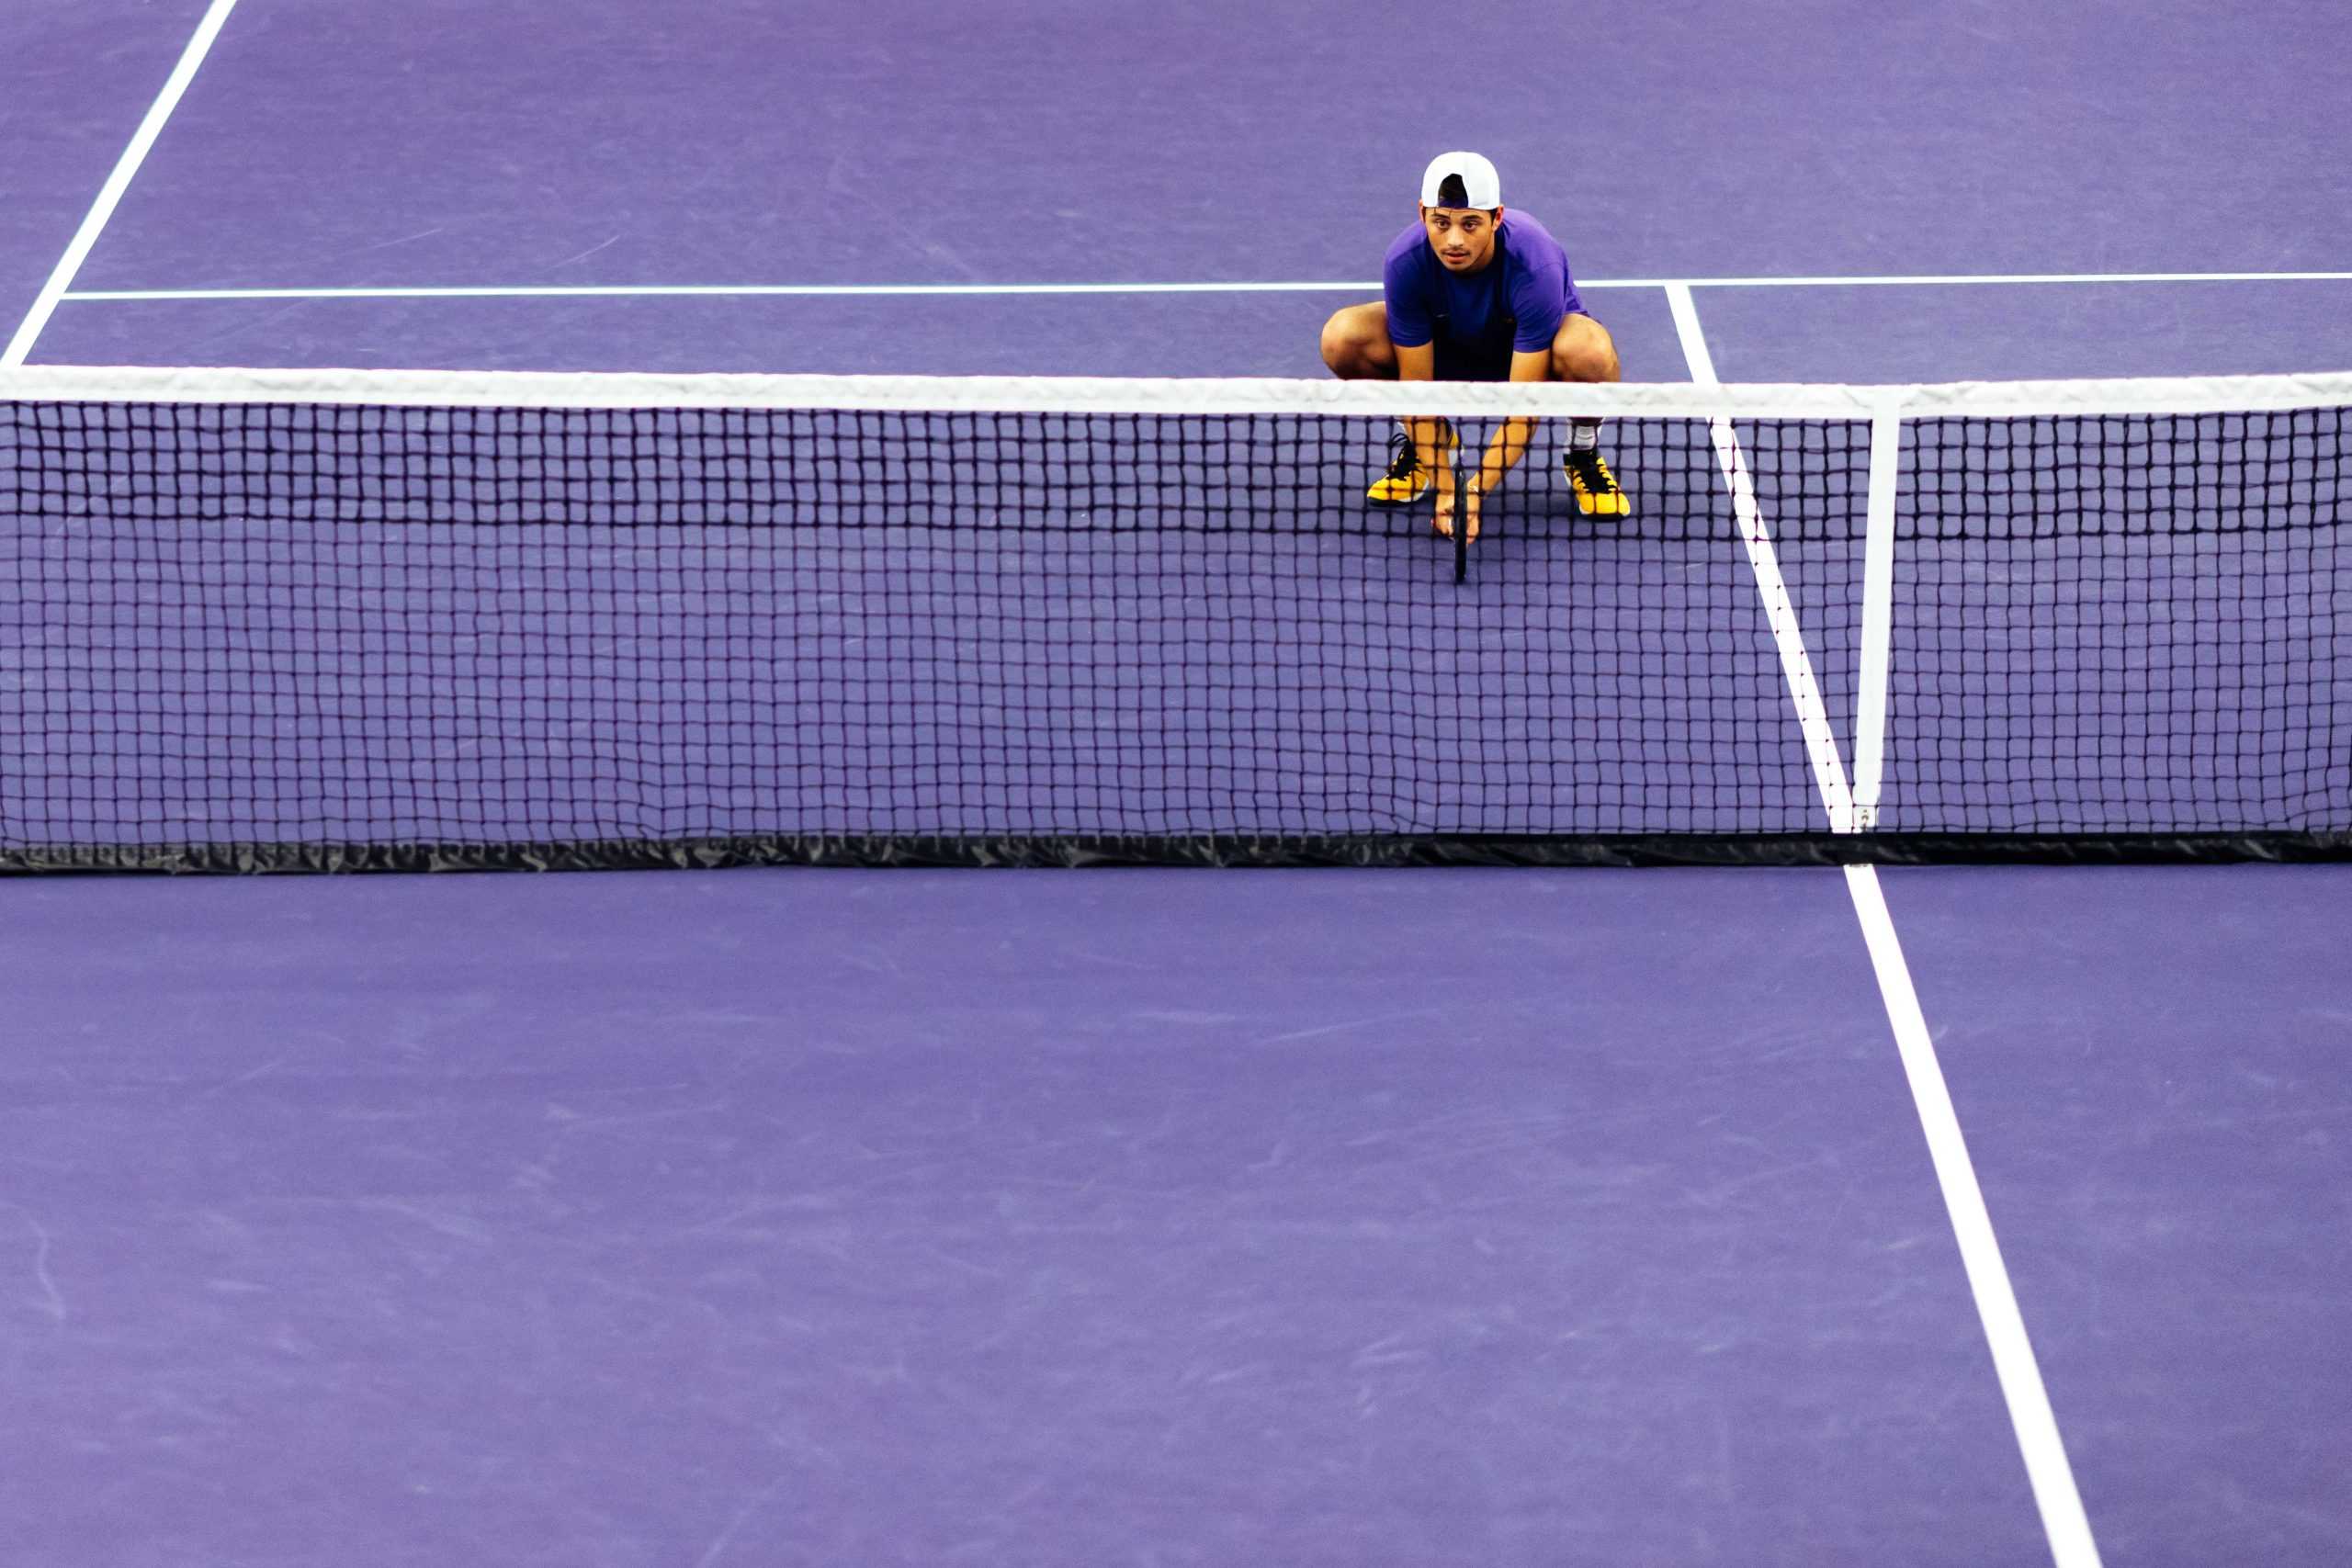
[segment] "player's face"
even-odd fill
[[[1501,210],[1423,207],[1419,209],[1430,245],[1445,266],[1455,272],[1476,272],[1490,260],[1496,242],[1496,225]]]

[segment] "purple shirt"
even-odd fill
[[[1415,347],[1442,340],[1441,345],[1480,355],[1541,351],[1548,350],[1566,315],[1584,311],[1562,247],[1536,219],[1509,209],[1497,229],[1495,251],[1487,266],[1475,273],[1458,276],[1445,268],[1429,244],[1423,225],[1417,220],[1397,236],[1386,252],[1384,282],[1388,336],[1397,346]]]

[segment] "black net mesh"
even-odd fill
[[[1893,688],[1887,745],[1888,829],[1981,834],[2341,833],[2352,827],[2352,553],[2346,553],[2346,411],[1919,421],[1907,428],[1894,568]]]
[[[1612,419],[1602,442],[1634,513],[1586,516],[1560,471],[1565,423],[1548,419],[1486,512],[1462,581],[1430,510],[1366,505],[1396,424],[1355,413],[1107,414],[0,401],[0,862],[9,865],[233,867],[865,860],[1734,858],[1950,852],[2058,836],[2338,835],[2352,828],[2352,667],[2338,626],[2342,413],[1916,422],[1905,433],[1883,830],[1834,841],[1714,434],[1704,419]],[[1731,426],[1840,753],[1853,745],[1871,425],[1826,418]],[[1474,454],[1498,426],[1462,423]]]

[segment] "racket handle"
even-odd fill
[[[1466,509],[1458,509],[1453,531],[1453,539],[1454,547],[1454,581],[1458,584],[1466,581],[1468,534]]]

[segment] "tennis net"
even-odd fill
[[[329,869],[817,862],[1790,860],[2344,853],[2352,849],[2352,579],[2344,469],[2352,377],[1873,388],[1373,386],[1322,383],[27,368],[0,372],[0,869]],[[1385,511],[1364,502],[1404,419],[1445,421],[1465,477],[1509,419],[1532,420],[1527,455],[1484,502],[1480,538],[1463,548],[1430,533],[1432,500]],[[1632,500],[1629,516],[1587,515],[1560,471],[1572,415],[1606,415],[1601,447]]]

